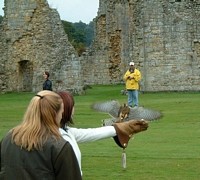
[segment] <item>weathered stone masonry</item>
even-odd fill
[[[53,82],[54,91],[60,89],[65,90],[76,87],[77,91],[82,90],[82,81],[80,75],[80,62],[77,54],[73,47],[69,42],[62,25],[58,12],[55,10],[51,9],[45,0],[31,0],[17,1],[5,0],[5,16],[1,28],[0,42],[1,44],[0,50],[1,54],[0,60],[1,64],[0,73],[0,91],[38,91],[42,89],[42,84],[44,80],[42,76],[43,72],[46,70],[50,72],[50,78]]]
[[[141,90],[146,91],[200,91],[200,0],[99,0],[98,16],[94,19],[95,25],[95,38],[91,47],[83,56],[79,57],[65,35],[60,18],[56,10],[50,8],[45,0],[24,0],[18,2],[9,0],[5,0],[5,17],[1,26],[0,37],[0,91],[36,91],[41,90],[41,86],[43,82],[42,74],[45,69],[51,72],[51,78],[54,84],[54,89],[72,89],[77,91],[81,91],[84,84],[114,84],[123,82],[122,77],[128,67],[129,61],[133,60],[142,73]]]
[[[89,76],[83,76],[87,82],[99,83],[98,82],[106,84],[120,82],[122,81],[122,77],[128,66],[128,62],[131,60],[135,61],[143,76],[141,83],[141,89],[144,91],[185,91],[189,90],[196,91],[200,90],[200,53],[199,49],[200,43],[200,0],[145,0],[100,0],[98,15],[95,20],[97,28],[94,45],[94,49],[90,51],[95,56],[87,58],[89,62],[91,58],[95,59],[96,64],[101,64],[102,58],[107,63],[103,65],[106,70],[102,71],[99,66],[94,66],[92,72],[97,73],[101,73],[102,81],[98,79],[91,81],[92,74]],[[103,33],[105,36],[101,37]]]

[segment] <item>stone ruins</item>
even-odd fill
[[[36,92],[42,90],[42,84],[44,80],[42,75],[45,70],[49,71],[54,90],[70,90],[76,93],[82,93],[85,85],[102,84],[116,84],[123,83],[123,75],[129,67],[129,62],[134,61],[137,67],[142,72],[141,91],[200,91],[200,0],[150,0],[146,1],[142,0],[99,0],[99,7],[97,17],[94,18],[95,28],[95,38],[91,47],[80,58],[70,43],[65,33],[57,10],[50,8],[46,0],[23,0],[19,1],[5,0],[4,14],[4,18],[0,28],[0,92],[19,91],[29,91]]]

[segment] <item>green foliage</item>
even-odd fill
[[[158,180],[162,179],[167,180],[199,180],[199,175],[200,153],[199,154],[200,140],[200,117],[199,113],[200,101],[200,93],[184,93],[172,92],[166,93],[162,93],[140,93],[139,96],[140,105],[146,107],[161,111],[164,115],[162,119],[148,123],[150,128],[146,131],[135,135],[134,139],[131,139],[126,150],[127,158],[127,168],[123,169],[121,165],[121,157],[122,149],[115,144],[112,138],[102,140],[90,143],[78,144],[82,153],[82,161],[83,179],[92,180],[110,180],[114,179],[127,180]],[[98,85],[86,90],[86,94],[81,96],[75,96],[75,115],[74,119],[76,127],[82,128],[99,127],[102,119],[109,118],[108,114],[97,112],[90,108],[91,104],[95,102],[107,100],[116,99],[123,103],[127,103],[127,96],[120,94],[120,90],[124,89],[123,85],[112,85],[108,86]],[[24,112],[30,100],[34,94],[32,93],[13,93],[0,95],[0,138],[11,128],[20,122]]]
[[[63,25],[64,29],[64,30],[68,36],[69,41],[72,42],[74,38],[75,31],[76,31],[74,27],[73,28],[73,23],[66,21],[62,20]]]
[[[65,31],[68,36],[69,40],[73,46],[74,46],[80,56],[86,49],[86,47],[88,47],[90,46],[94,36],[93,22],[90,22],[89,25],[86,24],[82,22],[81,21],[77,23],[73,23],[66,21],[62,20],[63,26]]]
[[[0,25],[3,20],[3,16],[0,15]]]
[[[63,28],[67,35],[69,40],[76,50],[78,52],[79,56],[84,52],[86,51],[86,48],[90,46],[93,40],[94,36],[94,24],[95,23],[91,22],[88,24],[86,24],[82,22],[81,21],[77,23],[73,23],[66,21],[62,20]],[[3,16],[0,15],[0,25],[3,19]]]

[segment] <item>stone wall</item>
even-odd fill
[[[0,91],[31,91],[36,92],[42,89],[42,84],[44,80],[42,75],[45,70],[50,71],[50,78],[53,83],[53,89],[58,90],[60,89],[65,90],[72,89],[78,91],[82,90],[83,82],[80,74],[81,68],[79,59],[77,53],[71,44],[69,43],[68,38],[64,31],[58,12],[54,9],[49,8],[49,6],[46,0],[29,0],[17,1],[5,0],[5,8],[4,12],[5,16],[1,25],[0,44],[0,51],[2,56],[0,58],[1,65],[0,70],[0,81],[1,87]]]
[[[50,77],[54,85],[54,90],[60,89],[81,92],[83,88],[84,84],[111,84],[124,83],[122,77],[128,67],[129,62],[133,60],[142,74],[141,91],[200,91],[200,0],[150,0],[146,1],[142,0],[99,0],[98,16],[94,19],[95,27],[95,38],[91,47],[80,58],[69,42],[64,30],[58,13],[55,9],[51,9],[45,0],[22,0],[18,2],[10,0],[5,0],[5,16],[3,22],[0,26],[0,91],[37,91],[41,90],[43,81],[42,73],[46,70],[50,71]]]
[[[103,65],[104,70],[99,69],[103,67],[89,65],[92,72],[88,77],[84,75],[85,81],[95,83],[100,82],[104,84],[115,83],[121,83],[123,75],[128,67],[128,62],[132,60],[136,63],[137,68],[142,72],[141,90],[146,91],[185,91],[189,90],[196,91],[200,91],[200,60],[199,56],[200,36],[200,0],[151,0],[147,1],[131,0],[100,0],[98,15],[95,20],[96,24],[96,37],[92,49],[88,54],[87,60],[101,63],[99,57],[103,57],[106,65]],[[91,80],[93,72],[101,74],[102,79],[96,78]]]

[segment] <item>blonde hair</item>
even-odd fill
[[[49,137],[53,137],[56,139],[62,138],[59,132],[59,127],[60,125],[58,121],[56,120],[57,114],[60,109],[63,102],[60,96],[52,91],[44,90],[45,91],[41,91],[35,96],[34,96],[30,102],[24,115],[23,120],[21,124],[12,129],[12,139],[16,145],[20,146],[23,148],[27,149],[29,151],[33,149],[42,149],[43,144],[45,143],[48,138]]]

